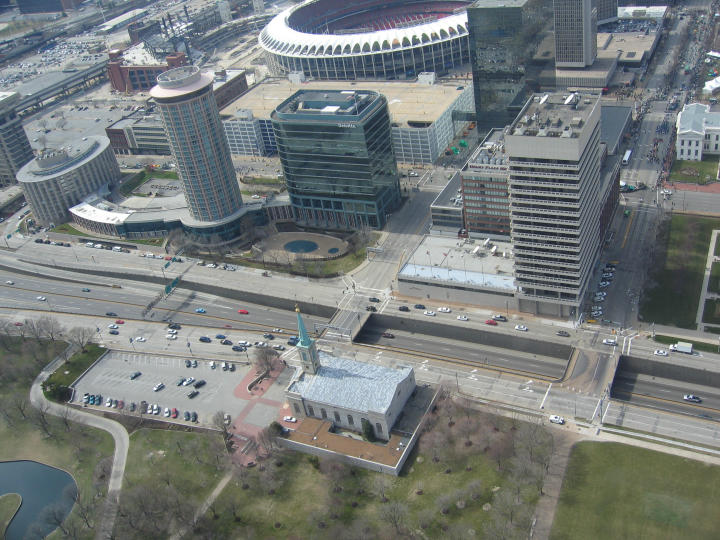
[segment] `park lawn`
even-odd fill
[[[11,427],[4,418],[0,420],[0,461],[32,460],[61,469],[72,475],[76,482],[80,493],[93,494],[97,492],[105,494],[108,478],[103,477],[98,466],[101,461],[112,456],[114,449],[112,436],[106,432],[71,422],[67,427],[59,417],[48,417],[52,438],[48,437],[35,423],[21,417],[19,413],[10,409],[15,419]],[[61,351],[67,347],[67,343],[56,341],[45,341],[38,345],[34,339],[27,339],[23,342],[18,338],[6,341],[10,347],[0,349],[0,363],[3,367],[9,365],[27,365],[17,379],[0,384],[0,399],[5,403],[12,403],[23,398],[29,402],[29,390],[36,373]],[[25,414],[29,417],[36,411],[28,404]]]
[[[708,292],[720,293],[720,263],[713,263],[711,267],[711,271],[708,284]]]
[[[715,538],[720,527],[720,514],[717,510],[720,499],[720,468],[699,462],[641,448],[615,443],[579,442],[572,450],[550,536],[551,540],[598,539],[638,539]]]
[[[130,179],[121,184],[119,191],[122,195],[126,197],[132,194],[132,192],[145,183],[155,178],[166,179],[178,179],[178,174],[172,171],[154,170],[150,172],[143,170],[135,175]]]
[[[47,380],[47,384],[56,384],[64,386],[69,386],[103,354],[106,352],[106,349],[92,343],[86,344],[86,351],[76,353],[68,360],[54,373]]]
[[[0,538],[5,538],[5,532],[10,522],[19,508],[22,501],[22,497],[19,494],[13,493],[0,496]]]
[[[694,161],[676,160],[674,163],[670,173],[670,182],[691,183],[699,184],[703,185],[709,182],[713,182],[717,180],[718,163],[717,159],[706,158],[701,161]]]
[[[153,485],[163,483],[171,483],[190,501],[197,507],[216,485],[222,476],[222,472],[218,471],[214,464],[215,457],[211,450],[211,438],[215,437],[222,447],[222,436],[218,433],[209,434],[198,432],[172,431],[144,428],[131,434],[124,480],[128,486],[143,484]]]
[[[704,323],[715,324],[720,324],[720,300],[714,299],[706,299],[703,312],[702,320]]]
[[[68,223],[66,223],[55,227],[51,232],[61,233],[78,236],[89,236],[85,233],[78,230],[73,227]]]
[[[284,463],[278,468],[284,481],[271,496],[266,489],[257,468],[249,471],[248,489],[242,489],[238,481],[230,481],[214,506],[219,516],[212,522],[214,531],[221,537],[253,536],[259,538],[337,538],[335,534],[354,523],[361,523],[372,528],[371,537],[387,537],[393,530],[381,515],[384,505],[373,491],[373,483],[377,477],[384,477],[390,484],[387,494],[388,501],[397,501],[407,506],[407,524],[426,522],[428,527],[423,530],[424,538],[442,538],[444,533],[441,527],[459,523],[480,532],[489,515],[480,508],[492,498],[492,488],[504,483],[495,464],[476,447],[469,455],[452,458],[449,465],[452,470],[451,474],[445,474],[448,464],[433,463],[429,456],[421,456],[416,449],[410,457],[403,473],[396,477],[357,468],[348,468],[342,482],[342,490],[336,493],[328,487],[329,478],[311,464],[310,456],[295,452],[287,452],[265,463],[265,467],[277,467],[273,464],[279,459]],[[437,498],[464,488],[473,480],[481,480],[484,494],[477,500],[466,499],[466,507],[462,510],[452,503],[447,515],[440,515],[437,505]],[[240,520],[235,523],[229,510],[232,500],[238,509]],[[424,492],[420,496],[416,493],[419,488]]]
[[[640,307],[640,314],[643,320],[649,323],[653,322],[691,329],[695,328],[695,317],[702,287],[704,271],[712,230],[720,227],[720,220],[680,214],[674,214],[669,222],[663,224],[657,240],[660,250],[659,259],[665,252],[665,261],[660,260],[650,275],[650,286],[643,297]]]

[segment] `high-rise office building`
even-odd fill
[[[543,67],[530,62],[547,21],[547,12],[530,5],[529,0],[476,0],[467,10],[469,41],[475,99],[476,119],[479,131],[483,133],[492,128],[500,128],[511,123],[537,85],[537,76]]]
[[[271,115],[278,151],[296,221],[313,226],[342,229],[356,229],[360,227],[383,228],[389,212],[400,206],[399,178],[392,143],[391,127],[386,98],[375,91],[357,90],[300,90],[279,105]]]
[[[596,0],[597,14],[597,20],[598,24],[605,24],[618,20],[618,0]]]
[[[592,65],[597,55],[597,9],[593,0],[553,0],[554,25],[555,29],[555,63],[557,68],[582,68]]]
[[[577,316],[602,244],[601,212],[603,203],[600,182],[601,151],[600,146],[600,104],[598,95],[556,94],[534,95],[505,133],[505,147],[509,168],[509,183],[511,230],[518,303],[521,311],[566,317]]]
[[[179,176],[182,181],[189,210],[193,218],[203,222],[222,220],[236,212],[242,205],[241,195],[224,130],[221,124],[216,101],[212,88],[214,77],[212,73],[202,73],[197,66],[184,66],[161,73],[157,79],[158,84],[149,92],[158,105],[167,133]]]
[[[504,150],[503,129],[493,129],[472,155],[461,172],[463,207],[463,221],[464,227],[470,236],[504,240],[510,240],[510,221],[508,187],[508,161]]]
[[[20,95],[15,92],[0,92],[0,188],[16,183],[16,175],[21,167],[33,159],[34,155],[20,118],[16,115],[16,106],[20,99]]]

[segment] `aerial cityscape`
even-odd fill
[[[336,539],[554,539],[718,538],[720,460],[720,1],[541,0],[363,0],[349,4],[324,0],[0,0],[0,431],[0,538],[145,539],[301,538]]]

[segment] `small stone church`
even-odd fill
[[[392,428],[416,386],[412,367],[390,368],[337,357],[317,350],[315,341],[308,336],[300,311],[296,308],[299,340],[297,347],[301,363],[285,392],[293,415],[299,418],[310,417],[332,421],[335,426],[359,432],[363,432],[363,419],[370,423],[378,439],[388,440]]]

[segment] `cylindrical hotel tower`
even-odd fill
[[[183,183],[187,202],[191,215],[199,221],[220,221],[237,211],[242,205],[242,198],[212,88],[214,78],[211,73],[201,73],[197,66],[184,66],[163,73],[157,77],[157,85],[149,92],[159,106],[179,175]]]

